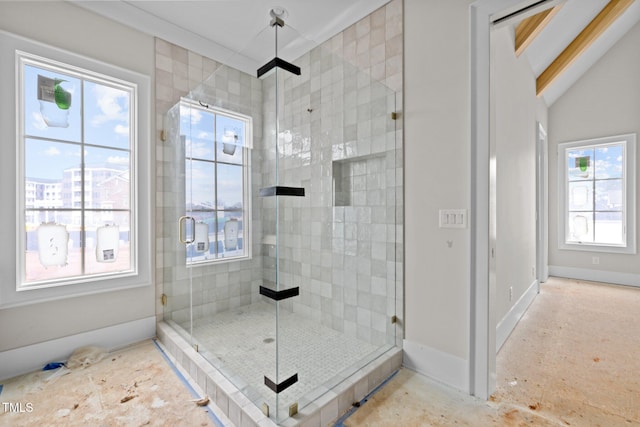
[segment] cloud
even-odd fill
[[[33,111],[35,112],[32,112],[32,125],[35,129],[40,130],[44,130],[48,128],[47,124],[45,123],[41,113],[37,112]]]
[[[129,159],[128,157],[116,156],[110,156],[107,158],[107,162],[109,163],[120,164],[128,165],[129,163]]]
[[[192,142],[191,140],[187,140],[185,149],[188,156],[202,159],[213,158],[213,154],[211,146],[203,142]]]
[[[130,127],[119,124],[115,126],[114,131],[117,134],[127,136],[129,135],[129,128]]]
[[[98,126],[104,123],[115,120],[128,122],[128,108],[129,96],[128,92],[109,87],[102,85],[96,84],[93,89],[96,99],[97,105],[101,114],[96,115],[92,121],[93,125]]]
[[[202,114],[200,110],[196,108],[191,108],[187,106],[181,105],[180,108],[180,115],[182,120],[189,116],[191,117],[191,124],[197,124],[201,121],[202,117]]]
[[[57,148],[53,147],[49,147],[48,149],[43,152],[44,155],[50,157],[57,156],[61,154],[61,153]]]

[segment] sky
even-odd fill
[[[28,65],[25,66],[24,83],[25,133],[27,137],[25,152],[27,178],[61,179],[64,168],[79,167],[82,152],[79,144],[82,140],[81,109],[85,112],[84,133],[85,142],[101,146],[105,148],[85,147],[84,154],[86,164],[103,164],[109,162],[123,167],[129,164],[129,155],[130,95],[127,91],[92,82],[85,82],[83,88],[80,79]],[[71,107],[66,111],[60,109],[52,102],[38,100],[37,94],[38,74],[48,77],[65,80],[60,85],[71,94]],[[29,136],[74,142],[68,143],[29,138]],[[50,121],[49,126],[45,121],[45,116]],[[62,124],[68,127],[57,126]]]

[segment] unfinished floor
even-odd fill
[[[367,400],[337,421],[336,426],[530,426],[640,426],[640,330],[637,323],[640,318],[640,289],[553,278],[541,286],[541,292],[498,354],[497,363],[497,391],[487,403],[442,385],[403,368]],[[45,425],[178,425],[215,425],[216,421],[205,411],[217,409],[196,407],[187,385],[179,379],[151,342],[111,355],[96,365],[44,384],[35,373],[23,378],[21,391],[13,388],[12,401],[32,404],[33,412],[9,413],[0,409],[0,425],[40,426]],[[8,390],[0,394],[0,401],[6,401]],[[223,417],[223,425],[232,424]]]
[[[392,425],[415,426],[593,426],[640,426],[640,289],[557,278],[551,278],[541,286],[541,292],[497,355],[497,389],[489,402],[480,401],[441,385],[413,372],[403,370],[351,416],[345,418],[343,424],[350,426],[375,426]]]

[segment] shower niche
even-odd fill
[[[401,183],[398,179],[398,131],[390,113],[395,111],[396,94],[321,45],[296,58],[288,58],[286,49],[277,50],[300,36],[277,15],[256,38],[256,46],[270,42],[275,51],[253,75],[222,65],[180,100],[165,115],[161,188],[162,282],[165,304],[157,335],[174,358],[236,425],[327,425],[401,366],[402,331],[397,322],[402,295],[399,222]]]

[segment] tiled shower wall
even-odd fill
[[[288,200],[280,211],[283,224],[297,224],[282,231],[280,255],[285,287],[301,286],[301,297],[291,308],[336,329],[378,344],[401,344],[403,235],[402,148],[402,0],[394,0],[294,62],[303,69],[303,80],[290,80],[285,86],[283,123],[292,131],[293,141],[280,164],[280,185],[304,186],[308,196],[301,200]],[[157,184],[156,231],[158,252],[156,256],[157,314],[162,319],[164,308],[159,301],[167,283],[174,283],[169,303],[170,308],[188,308],[188,284],[182,249],[176,243],[176,219],[165,215],[180,207],[180,183],[176,181],[175,150],[171,142],[159,139],[166,113],[191,90],[197,89],[220,67],[219,63],[158,39],[156,43]],[[258,286],[273,279],[273,247],[261,244],[262,234],[270,234],[270,223],[262,214],[272,201],[253,198],[253,260],[245,262],[233,262],[195,270],[194,302],[204,302],[196,310],[194,317],[247,304],[256,300]],[[252,194],[273,182],[273,150],[263,150],[261,137],[273,121],[272,80],[262,82],[229,68],[224,78],[212,79],[217,95],[235,105],[250,106],[254,120],[254,149],[252,153]],[[333,186],[336,177],[351,197],[350,204],[334,203]],[[394,313],[401,321],[393,325],[389,319]],[[390,120],[391,111],[398,112],[397,120]],[[265,107],[263,128],[262,113],[255,110]],[[177,317],[187,316],[184,309]]]
[[[162,40],[156,38],[156,121],[158,125],[156,146],[157,168],[156,245],[158,249],[156,257],[157,302],[156,309],[158,317],[182,323],[189,319],[190,290],[189,274],[193,276],[194,319],[249,304],[257,298],[257,289],[261,281],[262,263],[260,239],[261,227],[261,199],[253,196],[252,229],[256,235],[253,239],[253,259],[246,261],[229,262],[186,269],[185,264],[185,247],[178,243],[178,218],[184,214],[184,160],[175,160],[185,157],[178,144],[179,132],[179,110],[176,106],[181,97],[189,96],[197,101],[249,115],[253,118],[254,146],[262,146],[262,83],[254,77],[196,54]],[[262,183],[260,149],[250,150],[252,166],[252,194],[257,195]],[[166,312],[159,299],[163,293],[169,297]],[[164,141],[159,137],[164,130]]]
[[[377,345],[400,345],[402,334],[398,323],[391,323],[392,316],[402,317],[402,217],[402,114],[402,1],[395,0],[293,62],[302,68],[301,77],[279,72],[278,90],[283,90],[279,110],[279,185],[305,187],[305,198],[280,198],[278,245],[280,290],[299,285],[300,296],[284,303],[289,308],[334,329]],[[265,135],[275,134],[275,77],[263,81]],[[275,150],[265,150],[264,181],[267,186],[275,184]],[[274,251],[264,252],[264,279],[268,284],[276,279]],[[264,204],[264,230],[269,233],[275,222],[275,202]],[[390,117],[396,111],[396,121]],[[266,139],[266,145],[275,143]]]

